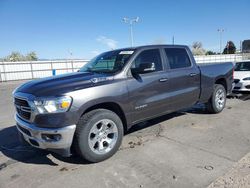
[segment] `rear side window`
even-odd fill
[[[189,67],[191,66],[191,63],[188,55],[185,49],[179,48],[166,48],[165,51],[169,64],[169,65],[171,69],[175,69]]]
[[[132,65],[132,68],[138,68],[140,64],[147,63],[154,63],[155,67],[156,70],[154,71],[159,71],[163,70],[161,58],[160,53],[158,49],[149,49],[151,50],[146,50],[142,52],[137,56]]]

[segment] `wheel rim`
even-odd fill
[[[221,110],[221,108],[222,110],[225,104],[225,93],[222,89],[218,89],[220,90],[217,90],[215,98],[215,102],[217,109]]]
[[[88,139],[88,143],[90,148],[94,153],[99,154],[105,154],[112,150],[115,145],[117,141],[118,135],[118,130],[116,125],[112,120],[108,119],[103,119],[94,124],[90,131]]]

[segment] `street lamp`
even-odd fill
[[[131,46],[135,45],[134,44],[133,31],[133,24],[139,22],[139,17],[133,18],[135,19],[129,19],[131,18],[124,17],[123,20],[123,22],[129,24],[130,28],[130,38]]]
[[[219,31],[220,37],[220,54],[222,54],[222,34],[225,30],[221,28],[222,29],[217,29],[218,33]]]

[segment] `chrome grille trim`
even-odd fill
[[[16,97],[14,97],[14,102],[16,109],[17,113],[19,116],[20,117],[25,120],[30,120],[31,116],[31,108],[27,100],[27,99],[19,97],[14,96]]]
[[[26,118],[26,119],[22,117],[16,112],[16,115],[23,120],[30,123],[34,122],[36,115],[37,115],[36,108],[33,101],[34,101],[36,97],[34,95],[26,93],[18,92],[19,91],[14,91],[13,94],[13,103],[15,103],[15,99],[16,99],[23,104],[22,107],[22,112],[24,113],[28,113],[30,114],[30,118]],[[17,105],[15,104],[14,104],[15,106]],[[21,101],[18,100],[20,99]]]

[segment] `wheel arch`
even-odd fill
[[[89,112],[96,109],[106,109],[111,111],[115,113],[121,118],[123,125],[124,131],[127,131],[127,120],[124,112],[120,105],[114,102],[101,102],[103,103],[99,103],[89,107],[85,110],[84,111],[81,116],[87,113],[88,112]]]
[[[228,90],[227,83],[225,78],[217,78],[215,82],[215,84],[219,84],[223,86],[225,89],[227,93]]]

